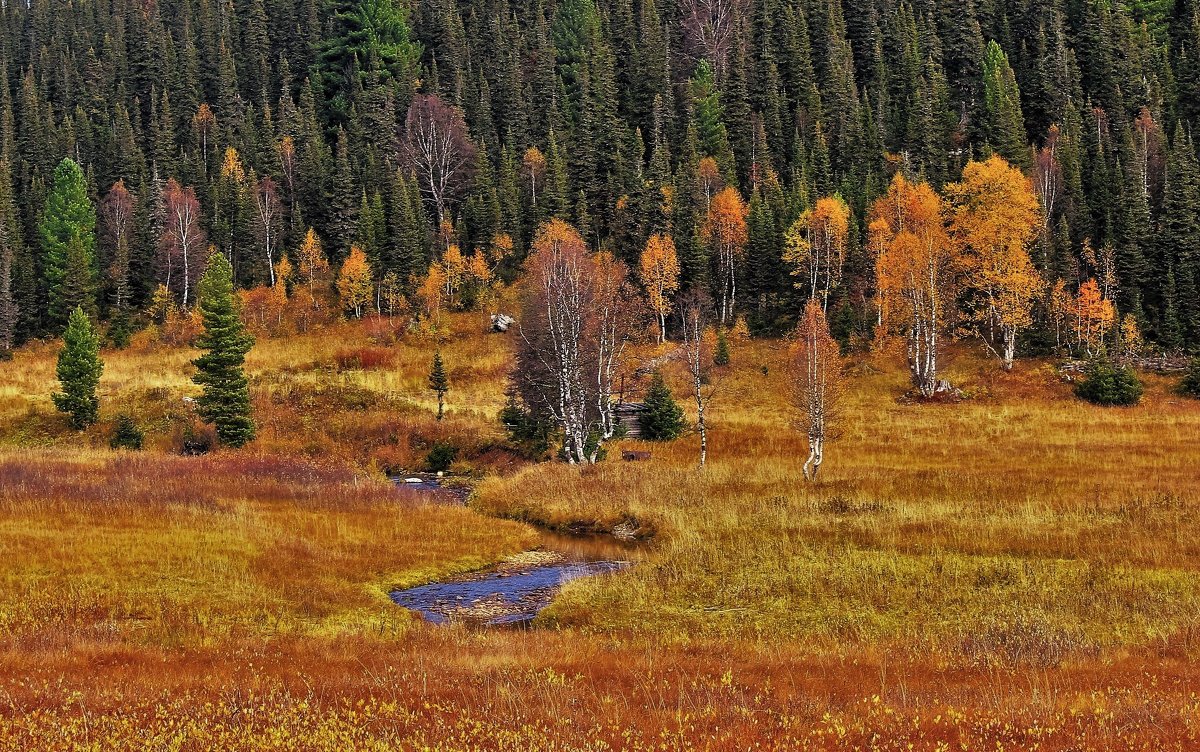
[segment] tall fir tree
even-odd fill
[[[1159,235],[1159,259],[1173,275],[1173,300],[1163,300],[1164,318],[1169,302],[1177,311],[1186,341],[1193,345],[1200,343],[1200,167],[1191,138],[1181,132],[1176,134],[1169,157],[1162,212],[1162,223]]]
[[[1018,85],[1007,56],[996,41],[992,40],[987,44],[982,65],[983,71],[984,117],[983,130],[992,148],[1009,162],[1026,169],[1031,165]]]
[[[88,194],[87,184],[82,169],[74,160],[65,157],[55,170],[53,185],[46,201],[39,228],[43,258],[44,279],[48,294],[47,313],[48,323],[53,330],[65,326],[74,306],[79,305],[92,310],[95,305],[96,274],[95,241],[96,213]]]
[[[220,251],[211,253],[199,286],[199,307],[204,330],[197,341],[197,346],[206,352],[194,361],[197,371],[192,380],[204,389],[197,401],[197,412],[203,420],[214,425],[219,441],[226,446],[239,447],[254,439],[255,427],[252,419],[248,382],[243,366],[246,355],[253,345],[254,339],[245,332],[233,283],[233,270],[227,258]]]
[[[62,391],[52,395],[56,408],[67,415],[71,426],[78,430],[86,429],[98,420],[99,400],[96,391],[103,369],[103,364],[99,356],[99,338],[93,329],[92,322],[82,308],[77,307],[71,313],[63,337],[64,345],[58,356],[56,372]]]
[[[436,394],[437,402],[437,420],[441,421],[444,416],[444,409],[445,397],[450,388],[449,380],[441,354],[440,350],[435,352],[428,378],[428,388]]]

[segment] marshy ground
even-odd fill
[[[1022,361],[1012,373],[962,348],[947,371],[969,398],[959,404],[905,404],[906,377],[896,356],[880,353],[853,359],[850,402],[818,484],[800,481],[803,439],[791,431],[783,397],[782,348],[769,341],[736,342],[711,410],[710,466],[700,473],[692,436],[664,445],[626,442],[652,459],[587,468],[525,463],[506,449],[495,415],[503,405],[509,343],[472,316],[455,318],[444,340],[398,331],[384,319],[260,343],[248,360],[260,439],[246,450],[183,458],[174,451],[186,424],[190,352],[142,339],[128,351],[106,353],[102,417],[129,410],[149,431],[145,453],[111,453],[101,426],[82,436],[68,431],[49,403],[54,346],[29,346],[0,369],[0,749],[595,750],[609,749],[1190,750],[1200,745],[1200,404],[1175,396],[1170,381],[1151,376],[1142,406],[1106,410],[1077,402],[1048,363]],[[528,525],[609,529],[633,521],[655,536],[635,568],[569,583],[527,631],[430,625],[388,599],[394,590],[461,576],[539,547],[543,534]],[[418,470],[431,447],[445,441],[460,449],[454,471],[481,477],[467,507],[435,502],[388,482],[387,473]],[[451,373],[450,414],[440,425],[424,382],[433,350],[440,346]],[[666,359],[667,381],[685,394],[680,365]]]

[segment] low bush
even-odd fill
[[[1109,406],[1131,406],[1139,402],[1143,392],[1143,386],[1132,368],[1115,364],[1105,358],[1095,358],[1089,364],[1082,380],[1076,383],[1075,392],[1078,397],[1094,404]]]
[[[110,443],[111,448],[119,449],[142,450],[144,441],[144,433],[130,415],[122,413],[116,417]]]
[[[434,472],[448,472],[451,466],[457,458],[459,452],[458,447],[446,442],[437,442],[431,449],[426,458],[426,466],[429,471]]]
[[[173,439],[173,444],[181,455],[196,456],[207,454],[216,448],[217,440],[215,429],[210,425],[197,421],[191,421],[184,424],[176,430]]]

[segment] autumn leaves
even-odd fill
[[[885,195],[875,202],[869,216],[867,247],[875,261],[879,334],[895,334],[904,338],[914,387],[925,397],[932,396],[936,387],[940,339],[955,332],[976,334],[1001,360],[1004,368],[1011,368],[1018,334],[1031,325],[1034,306],[1043,296],[1046,284],[1032,263],[1028,249],[1041,227],[1040,205],[1028,177],[1000,157],[993,156],[982,162],[969,162],[960,182],[946,186],[944,199],[927,184],[911,182],[897,174]]]
[[[1029,180],[1017,169],[995,155],[985,161],[968,163],[960,182],[947,186],[944,199],[926,183],[916,183],[897,173],[885,194],[875,201],[868,215],[867,251],[873,258],[876,276],[877,337],[899,335],[904,341],[913,384],[923,397],[932,397],[937,389],[938,356],[942,339],[953,330],[957,318],[1000,357],[1005,368],[1011,368],[1018,333],[1032,324],[1032,309],[1046,285],[1032,264],[1028,249],[1041,224],[1040,207]],[[807,437],[810,453],[802,467],[805,478],[815,479],[823,458],[825,442],[837,409],[843,383],[839,349],[829,332],[825,311],[832,289],[839,284],[847,246],[850,209],[839,196],[821,198],[788,230],[784,255],[810,296],[795,337],[791,362],[793,403]]]

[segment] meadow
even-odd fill
[[[1030,360],[1008,373],[962,344],[947,371],[968,397],[958,404],[914,404],[904,399],[907,377],[894,354],[876,353],[853,357],[848,401],[819,483],[805,485],[798,468],[806,452],[782,398],[784,348],[776,341],[735,342],[732,364],[714,376],[709,465],[699,471],[694,435],[665,444],[624,441],[593,469],[526,461],[510,450],[497,422],[510,355],[506,335],[485,335],[479,315],[451,317],[444,335],[404,332],[384,318],[259,343],[247,363],[260,439],[242,451],[179,457],[180,438],[189,430],[190,351],[142,337],[126,351],[106,353],[101,427],[73,434],[50,405],[55,345],[26,346],[0,375],[0,749],[509,750],[863,749],[868,750],[1190,750],[1200,745],[1199,404],[1175,395],[1171,380],[1147,374],[1147,397],[1136,409],[1098,408],[1077,401],[1052,365]],[[650,537],[645,561],[618,576],[572,582],[529,631],[427,626],[386,600],[387,590],[474,569],[538,544],[529,523],[564,529],[631,524]],[[454,471],[479,480],[468,508],[432,504],[387,484],[384,471],[416,470],[439,441],[460,447]],[[119,411],[131,412],[148,431],[146,452],[111,452],[104,424]],[[435,348],[446,357],[452,385],[447,419],[438,424],[425,378]],[[684,373],[668,349],[639,348],[636,358],[657,357],[686,410]],[[649,462],[620,463],[621,448],[648,450]]]

